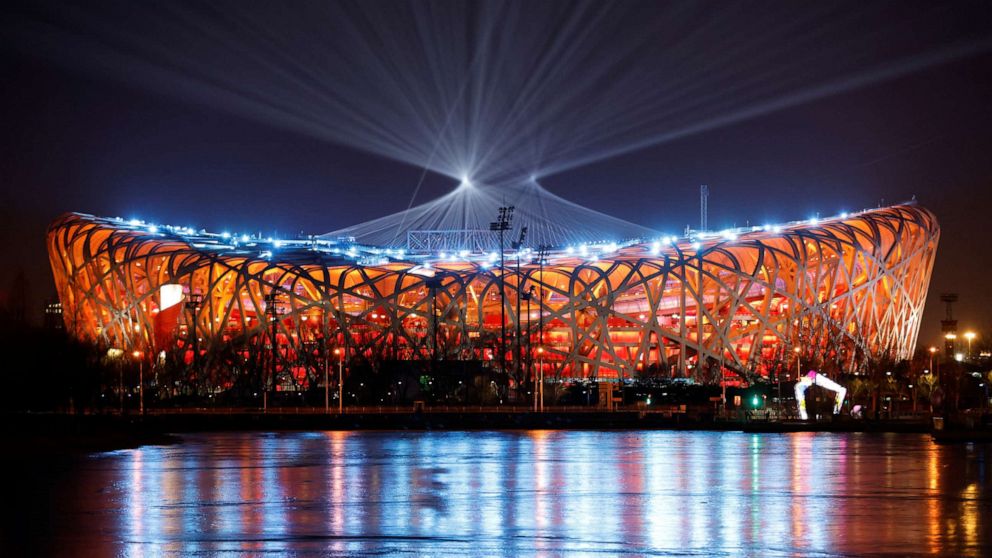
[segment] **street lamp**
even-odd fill
[[[929,371],[933,371],[935,369],[933,368],[934,364],[933,359],[935,354],[938,350],[936,347],[932,346],[927,350],[929,350],[930,358],[929,363],[930,361]]]
[[[329,414],[329,359],[327,351],[327,347],[326,336],[322,336],[322,350],[321,352],[324,360],[323,364],[325,392],[325,414]]]
[[[539,369],[538,373],[539,381],[537,389],[535,391],[536,395],[539,399],[539,411],[543,413],[544,407],[544,398],[543,394],[544,386],[544,350],[543,346],[539,346],[537,350],[539,358]]]
[[[329,300],[324,299],[320,301],[322,312],[322,324],[323,330],[321,336],[321,353],[323,357],[324,378],[325,390],[325,414],[329,414],[329,349],[327,342],[328,333],[327,314],[331,305]]]
[[[279,313],[278,310],[278,296],[274,286],[264,298],[265,302],[265,312],[270,322],[271,360],[270,375],[269,379],[275,387],[277,380],[277,364],[278,352],[277,333]],[[263,412],[267,412],[268,387],[268,383],[263,380]]]
[[[522,377],[523,367],[522,357],[521,304],[521,290],[522,284],[520,271],[521,253],[528,229],[525,226],[521,228],[518,240],[511,244],[515,251],[515,267],[516,283],[515,287],[516,295],[516,320],[514,366],[518,378]]]
[[[968,346],[967,356],[969,359],[972,358],[972,352],[971,348],[973,339],[976,337],[976,333],[972,331],[963,333],[968,343],[967,348]]]
[[[198,314],[203,304],[203,294],[193,292],[191,285],[187,300],[187,308],[191,314],[191,323],[188,331],[191,336],[193,355],[193,381],[195,388],[194,396],[198,396],[199,378],[199,343],[197,328]]]
[[[139,364],[139,414],[144,415],[143,385],[143,355],[141,351],[135,350],[132,354],[133,357],[138,360]]]
[[[107,352],[108,359],[113,359],[117,364],[119,375],[119,402],[120,406],[119,411],[122,416],[123,414],[124,407],[123,396],[123,371],[121,363],[122,357],[124,353],[123,349],[114,348],[110,348]]]
[[[341,348],[334,348],[334,354],[339,356],[339,380],[338,384],[339,392],[339,414],[343,414],[343,364],[345,356]]]
[[[801,348],[797,346],[792,350],[796,354],[797,362],[797,381],[802,378],[801,365]],[[781,378],[779,378],[778,389],[779,399],[780,415],[784,406],[781,394]],[[797,406],[799,403],[797,400]]]

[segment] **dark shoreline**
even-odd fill
[[[245,412],[231,413],[182,413],[134,415],[7,414],[4,421],[4,435],[27,454],[55,454],[96,452],[180,442],[182,433],[222,431],[404,430],[417,431],[442,430],[523,430],[527,429],[588,430],[670,430],[737,431],[757,433],[824,432],[931,433],[931,424],[920,420],[860,421],[845,419],[823,422],[765,422],[721,421],[693,419],[684,416],[632,411],[602,412],[431,412],[417,413],[348,413],[341,415]]]

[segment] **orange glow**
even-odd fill
[[[650,256],[652,242],[631,245],[592,264],[575,257],[551,251],[541,274],[535,261],[505,271],[506,308],[516,308],[518,284],[547,294],[530,300],[531,312],[520,317],[521,344],[531,357],[539,353],[558,375],[605,377],[640,369],[707,382],[706,362],[716,362],[750,382],[767,373],[773,361],[786,358],[788,348],[815,361],[836,361],[844,370],[855,370],[882,353],[904,359],[913,353],[939,237],[937,221],[929,211],[911,204],[863,212],[842,220],[824,220],[815,225],[817,249],[803,250],[810,230],[796,225],[779,234],[743,232],[739,241],[708,242],[698,255],[684,243],[670,246],[662,256]],[[77,337],[143,353],[184,350],[195,331],[202,355],[218,344],[235,343],[239,355],[253,342],[264,346],[275,336],[281,377],[289,382],[303,355],[319,354],[308,345],[325,342],[343,360],[345,347],[354,358],[421,359],[445,359],[497,361],[502,347],[512,363],[517,341],[514,334],[501,344],[499,277],[488,264],[469,260],[435,265],[446,274],[441,286],[429,289],[426,276],[413,272],[420,262],[398,260],[370,266],[336,256],[319,265],[310,255],[296,260],[289,250],[284,261],[261,245],[234,249],[202,248],[211,238],[195,240],[183,235],[151,235],[108,219],[67,213],[50,226],[46,243],[68,331]],[[266,298],[275,293],[279,315],[274,336],[266,315]],[[156,307],[161,289],[183,300],[170,311]],[[516,332],[516,312],[506,312],[507,332]],[[190,303],[193,295],[203,297],[198,305]]]

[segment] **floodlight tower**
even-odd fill
[[[503,206],[498,209],[498,220],[490,223],[490,230],[498,232],[499,236],[500,274],[498,282],[500,289],[500,298],[501,334],[499,346],[500,354],[499,362],[501,372],[505,372],[505,342],[506,332],[505,309],[505,284],[504,279],[505,271],[504,267],[505,263],[504,258],[504,232],[511,229],[512,217],[514,206]]]
[[[957,335],[957,320],[953,319],[952,304],[958,301],[958,294],[954,293],[941,293],[940,300],[946,304],[946,318],[941,321],[942,331],[945,338],[945,346],[946,358],[953,359],[955,351],[955,342]]]

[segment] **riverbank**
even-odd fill
[[[757,433],[820,432],[874,432],[929,433],[930,422],[921,420],[858,421],[842,418],[822,422],[776,421],[750,422],[693,418],[684,415],[635,411],[596,412],[519,412],[433,411],[426,412],[361,413],[329,414],[281,412],[179,412],[144,415],[95,415],[17,414],[4,416],[3,430],[7,439],[28,453],[62,453],[104,451],[137,447],[142,445],[175,443],[182,433],[221,431],[365,430],[525,430],[536,429],[567,430],[678,430],[739,431]]]

